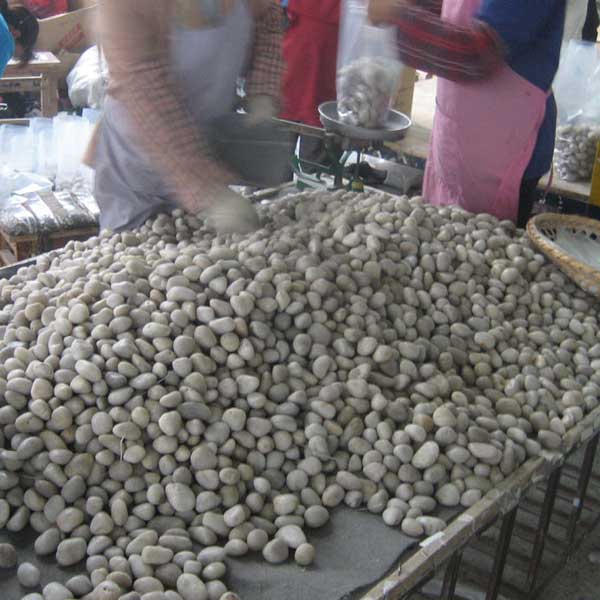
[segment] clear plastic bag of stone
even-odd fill
[[[561,63],[553,87],[558,109],[558,124],[554,160],[554,167],[559,178],[568,181],[589,181],[592,175],[600,134],[600,53],[596,44],[572,40],[561,57]]]
[[[347,124],[372,129],[383,127],[398,84],[401,67],[395,45],[395,29],[388,27],[377,27],[368,22],[367,5],[363,0],[345,0],[342,4],[342,13],[338,52],[337,95],[337,107],[340,120]]]
[[[600,124],[581,123],[560,125],[557,129],[556,141],[553,164],[559,179],[572,182],[581,181],[589,181],[592,176],[600,135]]]

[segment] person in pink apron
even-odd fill
[[[100,26],[102,42],[110,73],[108,94],[101,123],[85,160],[95,168],[95,196],[100,208],[100,227],[117,231],[135,228],[160,212],[169,212],[178,206],[193,214],[204,212],[218,232],[249,231],[259,225],[256,212],[249,202],[229,189],[230,183],[275,183],[283,182],[287,169],[287,155],[280,149],[289,147],[289,139],[279,140],[280,133],[267,121],[278,113],[283,64],[281,55],[282,19],[280,8],[275,0],[104,0],[100,4]],[[248,115],[237,114],[236,86],[244,75]]]
[[[398,45],[401,58],[407,65],[439,75],[430,157],[427,161],[423,193],[426,200],[437,205],[457,204],[474,213],[490,213],[501,219],[508,219],[524,227],[531,213],[539,180],[551,168],[556,122],[556,106],[550,89],[558,67],[565,16],[565,0],[444,0],[399,0],[370,0],[370,16],[374,23],[394,23],[398,29]]]

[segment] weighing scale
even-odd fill
[[[292,166],[296,180],[296,184],[299,189],[311,188],[331,190],[345,188],[359,192],[363,191],[365,185],[381,186],[388,176],[387,172],[373,167],[368,160],[362,161],[363,156],[367,155],[371,158],[376,158],[388,169],[406,168],[397,163],[397,154],[385,146],[385,142],[401,140],[412,124],[410,119],[402,113],[389,109],[384,127],[377,129],[369,129],[350,125],[341,121],[338,114],[336,101],[322,103],[318,109],[323,128],[320,128],[282,119],[275,119],[277,124],[296,134],[322,139],[328,160],[328,164],[321,164],[292,156]],[[353,155],[357,159],[350,164]]]

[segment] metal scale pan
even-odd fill
[[[396,141],[402,139],[406,134],[412,123],[411,119],[402,113],[391,109],[388,112],[387,119],[384,127],[377,129],[371,129],[354,126],[344,123],[339,118],[336,101],[330,101],[322,104],[318,107],[321,123],[326,130],[352,140],[370,142]]]

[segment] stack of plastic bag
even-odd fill
[[[53,180],[58,188],[65,189],[76,187],[91,190],[93,183],[93,171],[82,163],[82,158],[93,131],[93,124],[97,121],[99,112],[87,108],[83,117],[61,113],[52,119],[42,118],[31,119],[29,127],[10,125],[0,125],[0,164],[10,170],[39,175]]]
[[[82,197],[68,192],[62,192],[42,191],[25,193],[21,195],[14,195],[0,205],[0,229],[6,234],[12,237],[27,235],[48,235],[52,233],[75,229],[84,229],[98,226],[98,208],[90,195]]]

